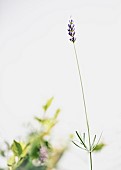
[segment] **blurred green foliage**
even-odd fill
[[[57,109],[52,117],[48,117],[46,112],[47,112],[52,103],[53,99],[53,97],[49,99],[43,107],[43,112],[44,110],[43,116],[39,117],[35,117],[35,119],[39,124],[39,130],[35,130],[27,135],[27,138],[25,142],[23,141],[18,141],[14,140],[12,144],[13,145],[10,145],[6,142],[7,149],[5,150],[0,149],[0,155],[6,159],[6,155],[9,155],[10,152],[9,160],[8,158],[7,165],[9,170],[51,170],[55,167],[56,167],[60,159],[67,148],[67,144],[58,148],[53,145],[51,141],[52,136],[51,133],[54,126],[56,125],[58,116],[59,116],[60,110],[59,108]]]
[[[100,143],[95,146],[93,151],[96,152],[98,152],[102,150],[105,146],[106,145],[102,142]]]

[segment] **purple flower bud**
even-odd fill
[[[73,22],[72,18],[69,22],[73,24]]]
[[[72,25],[68,24],[68,27],[71,28],[71,26]]]
[[[73,35],[74,38],[75,32],[73,32],[72,36]]]
[[[69,32],[69,35],[72,36],[72,32]]]

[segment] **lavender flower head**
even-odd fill
[[[70,37],[70,41],[74,43],[76,41],[75,34],[75,30],[74,25],[75,27],[73,20],[71,20],[73,19],[69,20],[68,29],[68,33],[71,38]]]
[[[48,156],[48,152],[46,147],[42,146],[40,149],[40,160],[41,164],[44,164],[47,160]]]

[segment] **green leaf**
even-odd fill
[[[37,136],[33,138],[31,142],[31,145],[29,149],[29,154],[31,159],[37,159],[39,156],[39,152],[41,140],[40,136]]]
[[[36,120],[44,126],[48,126],[48,123],[49,125],[52,121],[52,118],[49,118],[41,119],[37,117],[35,117],[35,121]]]
[[[50,143],[48,141],[44,141],[44,145],[49,149],[51,149],[52,148]]]
[[[76,132],[76,133],[81,142],[86,149],[87,149],[87,147],[83,141],[81,137],[77,131]]]
[[[83,148],[73,141],[72,141],[74,145],[75,145],[83,150],[87,150],[84,148]]]
[[[96,147],[99,143],[102,135],[102,132],[98,140],[96,145],[92,146],[92,151],[94,151]]]
[[[96,136],[95,134],[91,147],[93,148],[95,143],[96,137]]]
[[[22,153],[22,148],[21,144],[14,140],[13,144],[12,144],[11,148],[14,154],[14,155],[19,157]]]
[[[46,113],[47,110],[50,106],[54,98],[53,97],[49,99],[43,107],[43,108]]]
[[[96,145],[93,151],[97,152],[102,150],[104,148],[105,144],[104,143],[100,143]]]
[[[11,156],[13,157],[10,157],[7,163],[8,166],[12,166],[16,163],[15,160],[15,156]]]
[[[43,123],[44,121],[44,120],[37,117],[35,117],[35,121],[36,119],[39,123]]]
[[[21,157],[23,158],[27,155],[28,151],[28,147],[30,146],[30,143],[26,144],[25,146],[25,144],[21,144],[22,148],[22,152]]]
[[[59,109],[57,109],[54,115],[54,119],[58,119],[57,118],[61,110]]]
[[[0,155],[3,157],[5,157],[5,151],[4,150],[0,150]]]

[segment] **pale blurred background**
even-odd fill
[[[75,130],[85,132],[85,119],[83,109],[82,97],[80,89],[79,79],[72,45],[67,34],[67,25],[71,15],[75,22],[77,40],[76,45],[79,57],[79,61],[82,72],[85,92],[92,134],[99,134],[103,132],[102,140],[106,143],[106,147],[99,153],[94,155],[94,170],[121,170],[121,75],[121,0],[59,0],[61,1],[53,0],[0,0],[0,138],[12,141],[13,138],[24,135],[26,133],[24,125],[29,122],[33,122],[33,116],[41,114],[41,107],[46,101],[50,97],[54,96],[53,108],[60,107],[62,111],[59,120],[55,133],[58,139],[65,139],[70,133],[74,134]],[[71,144],[71,147],[60,163],[61,170],[75,170],[88,169],[88,159],[87,155]]]

